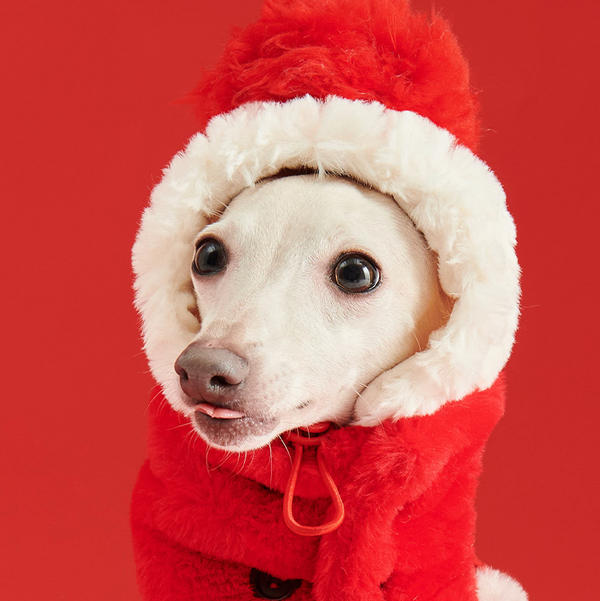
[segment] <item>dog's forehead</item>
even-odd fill
[[[283,239],[294,239],[305,244],[331,242],[345,244],[375,243],[387,234],[391,235],[399,229],[414,228],[408,217],[391,198],[348,179],[334,176],[298,175],[263,182],[243,191],[231,201],[220,220],[206,228],[227,238],[235,237],[249,241],[259,239],[274,242]]]

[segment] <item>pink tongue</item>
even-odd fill
[[[217,419],[232,419],[245,417],[245,414],[232,410],[215,406],[207,403],[199,403],[195,408],[195,410],[210,416],[211,417]]]

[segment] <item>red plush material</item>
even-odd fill
[[[468,67],[455,38],[444,20],[434,14],[430,19],[423,15],[412,13],[407,0],[266,0],[260,19],[234,36],[216,67],[206,74],[188,100],[195,104],[202,127],[214,116],[253,101],[284,101],[308,94],[319,99],[334,95],[353,100],[377,101],[394,110],[410,110],[428,118],[457,137],[459,142],[475,151],[479,136],[476,98],[470,88]]]
[[[132,524],[139,584],[145,601],[256,600],[249,578],[252,567],[282,579],[302,579],[302,586],[289,598],[295,601],[410,601],[415,600],[476,601],[474,536],[475,522],[474,501],[483,448],[504,407],[504,389],[501,377],[491,388],[447,404],[433,415],[386,422],[374,428],[346,427],[328,432],[321,448],[345,504],[346,518],[337,531],[318,537],[300,537],[285,526],[282,515],[283,493],[291,468],[290,452],[278,438],[270,447],[239,455],[208,448],[181,416],[163,400],[155,400],[151,406],[148,461],[141,470],[132,502]],[[332,505],[314,463],[309,462],[302,467],[294,501],[294,514],[300,523],[316,525],[327,521]]]

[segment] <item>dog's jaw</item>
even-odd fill
[[[211,446],[224,450],[240,452],[256,449],[266,445],[278,436],[274,434],[280,421],[275,418],[266,418],[258,416],[248,416],[232,419],[224,419],[214,418],[197,411],[191,417],[191,424],[205,442]]]

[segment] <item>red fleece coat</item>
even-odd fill
[[[475,520],[474,499],[484,443],[503,412],[504,391],[501,378],[490,389],[472,394],[460,401],[448,403],[433,415],[386,422],[375,428],[346,427],[329,432],[320,446],[345,504],[346,519],[338,530],[320,537],[302,537],[288,530],[282,518],[283,492],[291,469],[290,452],[278,438],[270,447],[239,455],[210,449],[166,402],[158,399],[151,406],[148,462],[143,466],[135,488],[132,505],[132,525],[139,584],[145,601],[256,601],[250,582],[250,568],[255,568],[281,579],[302,579],[302,585],[289,597],[294,601],[413,601],[476,601],[474,536]],[[294,514],[300,523],[315,524],[326,522],[331,503],[313,462],[302,466],[294,501]]]

